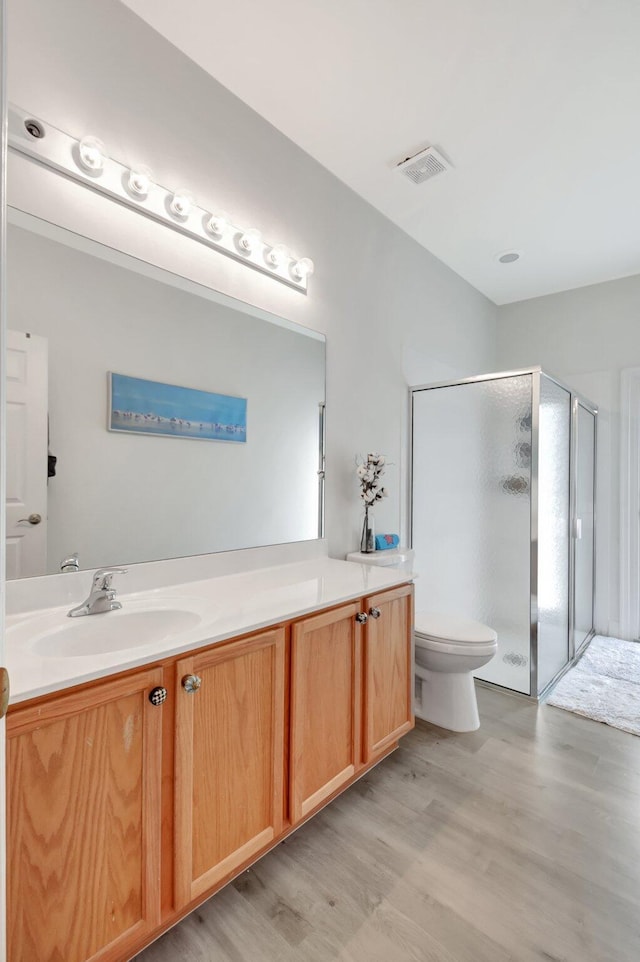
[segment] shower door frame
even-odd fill
[[[619,628],[616,632],[622,639],[640,640],[640,594],[638,587],[640,576],[640,495],[639,491],[640,473],[640,441],[638,434],[640,403],[640,367],[624,369],[621,373],[621,435],[620,506],[620,611]]]
[[[585,396],[539,366],[527,368],[511,370],[411,386],[408,392],[410,433],[407,498],[408,510],[408,542],[413,549],[413,502],[414,394],[429,390],[531,375],[531,444],[532,450],[530,474],[530,690],[528,695],[495,683],[478,680],[480,684],[502,689],[515,695],[541,701],[579,658],[595,632],[597,486],[598,408]],[[539,508],[538,500],[539,466],[538,462],[539,432],[540,383],[543,376],[567,392],[570,397],[569,504],[569,549],[568,566],[569,588],[569,612],[567,629],[568,661],[543,689],[538,693],[538,635],[539,629],[538,576]],[[574,641],[575,609],[575,574],[577,479],[577,405],[582,405],[594,418],[594,466],[593,489],[594,494],[593,583],[591,629],[576,652]]]
[[[589,642],[595,635],[596,558],[597,520],[597,467],[598,445],[598,408],[578,393],[572,391],[571,402],[571,488],[570,514],[572,521],[570,559],[570,583],[574,587],[570,607],[570,628],[569,643],[570,665],[575,663],[581,656]],[[594,417],[593,478],[593,548],[591,628],[576,650],[575,645],[575,624],[576,620],[575,607],[576,598],[575,585],[575,576],[577,541],[575,526],[577,518],[578,483],[578,426],[579,406],[583,408]]]

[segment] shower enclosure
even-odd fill
[[[533,697],[541,697],[594,634],[595,484],[596,406],[538,367],[412,388],[411,538],[415,556],[417,610],[451,612],[487,623],[498,632],[498,654],[475,677]]]

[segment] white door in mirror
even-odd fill
[[[6,386],[7,448],[13,453],[7,464],[6,523],[6,557],[7,575],[9,579],[39,575],[46,569],[47,534],[48,376],[48,344],[46,338],[17,331],[7,331]]]

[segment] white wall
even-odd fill
[[[11,203],[197,279],[227,293],[327,334],[327,535],[332,555],[343,555],[358,544],[360,510],[353,466],[355,453],[382,450],[392,463],[386,479],[392,496],[377,513],[377,530],[399,530],[406,511],[407,385],[450,376],[464,376],[495,368],[495,306],[392,224],[115,0],[92,4],[77,0],[9,0],[9,97],[14,102],[79,138],[89,132],[101,137],[114,157],[125,163],[148,163],[160,184],[190,187],[201,205],[226,208],[238,223],[261,228],[267,239],[288,244],[297,254],[311,256],[317,265],[307,298],[289,289],[18,158],[12,157],[8,177]],[[312,99],[298,98],[292,77],[291,109],[313,109]]]
[[[619,537],[620,525],[620,374],[626,368],[640,367],[640,275],[500,307],[498,311],[498,360],[501,368],[514,368],[537,364],[561,378],[596,403],[599,407],[597,483],[598,487],[596,624],[599,631],[618,635],[620,619]]]
[[[51,452],[58,457],[57,474],[48,484],[48,573],[58,573],[61,559],[76,550],[83,568],[142,561],[317,538],[318,404],[324,400],[324,345],[321,340],[236,311],[152,279],[9,224],[8,233],[8,320],[10,328],[45,336],[49,346],[49,431]],[[246,398],[248,419],[246,444],[107,432],[107,371]]]

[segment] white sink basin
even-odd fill
[[[155,604],[151,606],[125,602],[124,608],[114,611],[70,619],[58,613],[39,618],[37,626],[32,622],[28,646],[33,653],[43,657],[60,658],[88,657],[135,648],[161,642],[194,630],[202,621],[201,613],[194,611]]]

